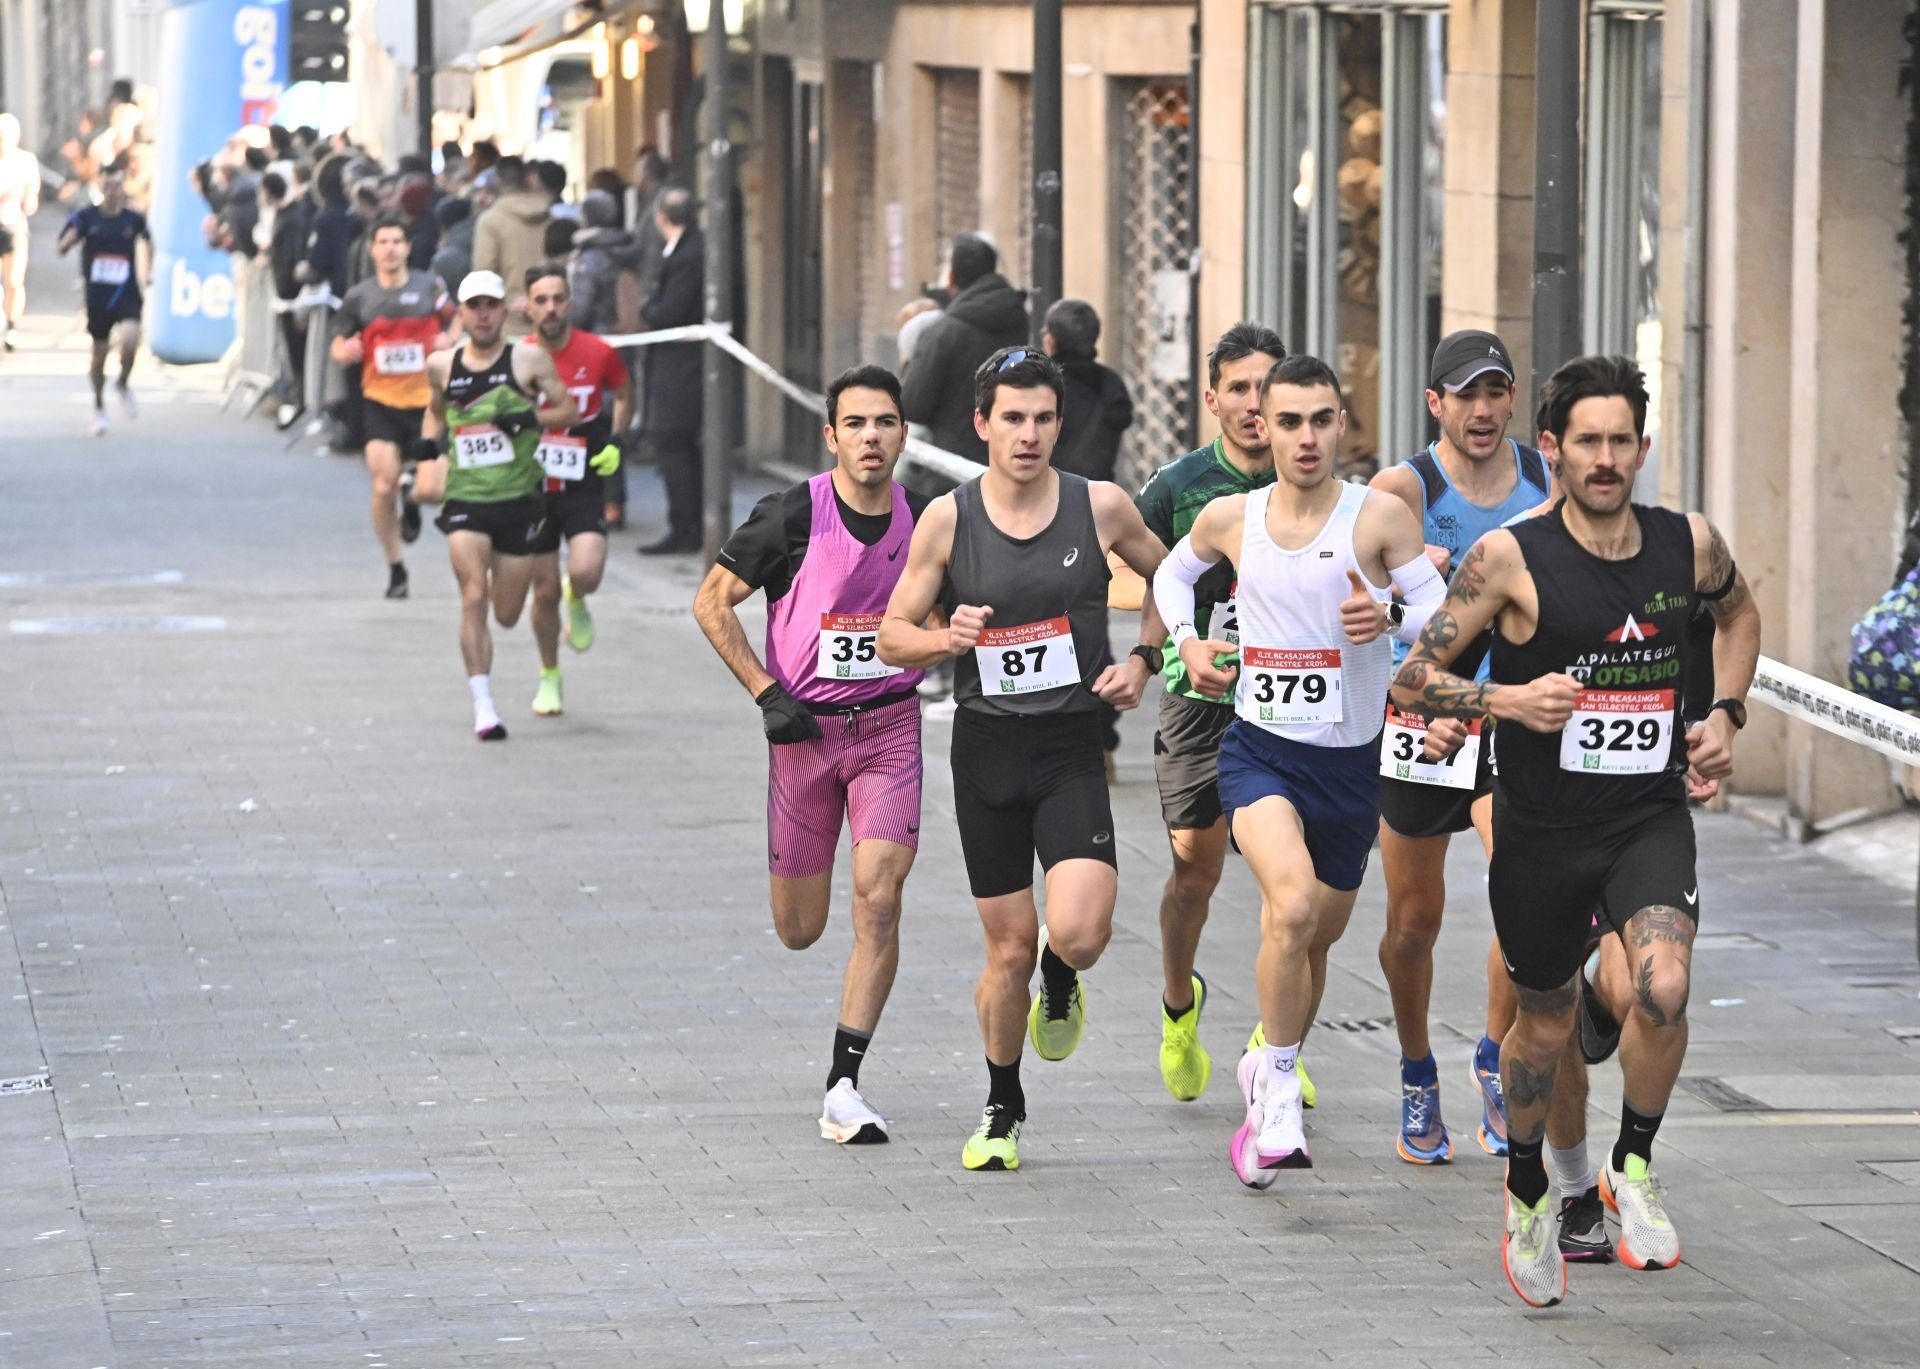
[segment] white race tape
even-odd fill
[[[1755,678],[1752,697],[1796,718],[1908,764],[1920,764],[1920,719],[1852,693],[1841,687],[1762,656]]]
[[[723,323],[712,329],[703,324],[636,334],[606,335],[603,340],[616,347],[644,346],[670,342],[706,340],[711,332],[718,346],[749,370],[801,406],[822,417],[826,412],[825,397],[797,385],[734,338],[729,325]],[[906,464],[961,484],[981,474],[984,467],[978,462],[909,436],[902,459]]]

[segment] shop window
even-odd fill
[[[1248,313],[1277,327],[1290,347],[1331,361],[1345,388],[1350,424],[1342,448],[1342,475],[1363,476],[1416,450],[1429,436],[1423,382],[1439,319],[1441,150],[1444,137],[1444,6],[1426,2],[1369,7],[1305,3],[1264,5],[1252,11],[1249,93]]]

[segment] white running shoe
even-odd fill
[[[1297,1072],[1272,1073],[1266,1097],[1264,1114],[1254,1148],[1257,1162],[1263,1170],[1311,1168],[1312,1162],[1306,1145],[1301,1089]]]
[[[127,418],[133,419],[138,417],[138,405],[130,388],[124,384],[116,386],[122,408]]]
[[[1503,1187],[1506,1204],[1506,1220],[1502,1246],[1503,1266],[1514,1292],[1531,1307],[1542,1308],[1552,1306],[1563,1300],[1566,1292],[1565,1262],[1557,1242],[1550,1190],[1534,1207],[1526,1207]]]
[[[89,428],[90,435],[98,437],[107,435],[108,429],[107,417],[104,408],[96,408],[92,417]]]
[[[1610,1150],[1601,1175],[1602,1200],[1617,1213],[1622,1233],[1615,1249],[1621,1262],[1636,1270],[1670,1269],[1680,1262],[1681,1250],[1679,1237],[1664,1207],[1658,1185],[1646,1161],[1630,1154],[1624,1171],[1615,1169]]]
[[[864,1145],[886,1143],[889,1139],[885,1119],[867,1104],[851,1080],[842,1078],[826,1094],[819,1124],[822,1137],[840,1144]]]
[[[1230,1140],[1229,1159],[1236,1176],[1246,1186],[1258,1189],[1268,1188],[1277,1177],[1277,1170],[1261,1168],[1254,1148],[1265,1117],[1269,1071],[1264,1048],[1243,1053],[1235,1073],[1246,1105],[1245,1118]]]

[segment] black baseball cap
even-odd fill
[[[1502,374],[1511,385],[1515,379],[1515,368],[1505,345],[1495,334],[1482,330],[1462,330],[1446,335],[1435,348],[1430,368],[1429,390],[1457,393],[1482,374],[1492,370]]]

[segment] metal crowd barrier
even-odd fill
[[[227,353],[223,408],[230,408],[238,398],[245,396],[245,412],[251,414],[267,397],[280,377],[284,354],[275,309],[277,301],[270,268],[258,258],[247,258],[232,255],[235,290],[235,341]]]

